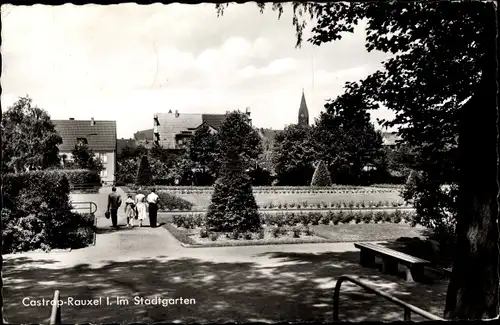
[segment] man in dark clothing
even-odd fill
[[[159,226],[157,222],[158,201],[159,197],[158,196],[155,192],[155,189],[152,189],[152,192],[146,198],[149,205],[149,212],[150,226],[151,228],[155,228]]]
[[[120,195],[116,193],[116,187],[112,186],[112,192],[110,193],[108,197],[108,201],[107,212],[110,212],[111,216],[112,223],[112,227],[118,228],[117,221],[117,217],[118,219],[117,213],[120,206],[122,202],[121,197]]]

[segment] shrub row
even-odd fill
[[[176,210],[183,211],[189,211],[193,208],[193,203],[169,193],[162,191],[156,191],[156,193],[159,197],[158,204],[158,211],[172,211]],[[136,193],[141,193],[147,196],[151,192],[145,189],[136,191]]]
[[[2,203],[3,201],[2,214],[3,229],[2,233],[4,241],[2,250],[3,254],[39,249],[48,250],[56,248],[84,247],[87,242],[84,238],[81,229],[89,226],[88,217],[72,212],[72,207],[69,201],[70,186],[66,173],[56,170],[50,171],[37,171],[15,174],[7,174],[3,176]]]
[[[366,212],[356,211],[330,211],[322,213],[320,212],[298,213],[262,213],[261,216],[263,224],[271,226],[295,226],[299,224],[302,225],[317,225],[322,224],[327,225],[331,224],[336,225],[340,223],[346,224],[351,222],[362,223],[377,223],[382,222],[399,223],[403,221],[410,222],[413,220],[414,212],[396,210],[394,211],[380,211],[374,212],[370,211]]]
[[[323,202],[312,204],[305,201],[299,203],[292,202],[290,203],[269,203],[259,204],[259,209],[290,209],[313,208],[321,209],[336,208],[338,209],[345,208],[393,208],[409,206],[405,202],[399,201],[400,202],[392,201],[393,202],[385,201],[386,202],[380,201],[367,201],[369,202],[361,201],[356,202],[354,201],[345,202],[347,201],[341,201],[326,203],[328,202]]]
[[[65,169],[61,170],[56,171],[63,174],[67,177],[71,188],[99,186],[101,185],[101,180],[98,172],[85,169]]]
[[[359,211],[333,211],[323,212],[295,213],[291,212],[279,213],[260,213],[261,221],[263,225],[281,227],[288,226],[292,227],[297,226],[310,226],[322,224],[327,225],[331,224],[336,225],[340,223],[346,224],[351,222],[362,223],[378,223],[383,222],[398,223],[405,221],[409,223],[413,221],[414,212],[396,210],[392,211],[363,212]],[[205,217],[203,213],[189,215],[177,215],[173,217],[173,224],[180,228],[192,229],[205,227]]]
[[[201,228],[200,233],[200,238],[209,238],[213,241],[217,240],[221,234],[216,232],[212,232],[204,227],[204,214],[197,214],[192,216],[176,216],[173,218],[173,222],[176,227],[188,229]],[[273,226],[268,229],[271,235],[275,238],[288,234],[295,238],[300,238],[300,235],[311,236],[313,233],[309,226],[286,226]],[[227,239],[239,240],[240,239],[248,240],[257,239],[264,239],[266,229],[262,228],[257,233],[245,232],[242,233],[237,231],[224,234]]]

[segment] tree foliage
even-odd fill
[[[183,153],[176,150],[165,149],[159,146],[154,146],[149,149],[141,145],[134,148],[127,147],[123,149],[121,153],[117,155],[117,165],[116,178],[118,183],[123,184],[134,183],[136,179],[139,164],[142,156],[147,155],[152,175],[152,183],[160,185],[173,185],[177,175],[177,171],[176,167],[178,162],[182,157]]]
[[[263,150],[260,137],[257,133],[251,126],[248,116],[238,111],[234,111],[227,114],[225,119],[220,128],[218,135],[219,148],[218,151],[219,163],[223,169],[229,169],[233,168],[238,171],[241,166],[243,171],[255,166],[258,159]]]
[[[21,172],[45,169],[60,165],[60,161],[58,145],[62,144],[62,139],[58,134],[47,112],[40,108],[33,106],[31,97],[22,97],[2,114],[2,166],[3,172]]]
[[[77,144],[72,151],[72,155],[74,163],[78,168],[85,169],[94,170],[100,172],[103,168],[103,164],[101,160],[97,157],[95,155],[92,149],[88,147],[88,145],[84,143],[80,144]]]
[[[202,124],[195,132],[193,136],[190,140],[187,152],[187,157],[194,163],[194,167],[198,170],[195,174],[198,185],[205,185],[205,183],[212,184],[217,175],[218,169],[218,138],[216,134],[212,134],[210,127],[206,124]]]
[[[329,102],[325,105],[326,111],[321,113],[313,131],[314,142],[318,158],[326,162],[337,183],[358,184],[360,180],[363,168],[369,164],[373,165],[382,154],[382,139],[380,133],[376,132],[373,125],[370,121],[369,109],[373,109],[373,105],[366,100],[359,91],[359,86],[354,83],[347,83],[344,94]]]
[[[317,158],[313,141],[311,126],[293,125],[286,126],[284,132],[276,135],[275,149],[273,159],[278,180],[280,184],[287,185],[309,185],[314,170],[313,163]]]
[[[256,132],[250,125],[248,118],[245,114],[236,111],[228,114],[221,126],[218,134],[219,148],[218,154],[220,167],[211,202],[206,217],[207,225],[211,231],[239,232],[254,231],[260,228],[260,220],[257,210],[257,205],[252,192],[251,179],[248,174],[249,168],[254,165],[262,151],[260,138]]]

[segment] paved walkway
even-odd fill
[[[95,246],[68,252],[37,253],[33,252],[4,256],[4,314],[10,323],[45,322],[49,318],[50,306],[23,306],[23,297],[35,300],[50,299],[55,289],[60,289],[63,301],[83,302],[101,297],[101,304],[97,306],[62,306],[62,315],[64,323],[155,322],[218,322],[235,321],[239,322],[260,321],[274,322],[283,321],[332,321],[332,294],[337,278],[344,274],[353,275],[406,301],[440,315],[443,307],[447,283],[443,280],[433,284],[407,284],[400,277],[383,275],[376,270],[364,269],[358,266],[358,252],[351,243],[284,245],[216,248],[183,248],[165,228],[142,228],[109,230],[109,221],[101,216],[98,220],[99,232]],[[356,321],[367,320],[403,320],[403,311],[383,299],[366,293],[346,283],[342,287],[340,320]],[[195,299],[197,304],[172,304],[165,306],[142,303],[135,304],[134,298],[154,297]],[[97,196],[98,211],[105,211],[107,188]],[[116,297],[121,297],[123,302],[128,301],[128,305],[116,305]]]

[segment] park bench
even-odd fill
[[[375,257],[377,256],[382,259],[382,272],[388,274],[397,274],[398,270],[398,265],[401,264],[406,267],[406,279],[408,282],[419,281],[422,279],[424,272],[424,267],[430,265],[430,262],[407,254],[372,243],[355,243],[354,246],[360,250],[360,264],[365,267],[373,267],[375,264]]]

